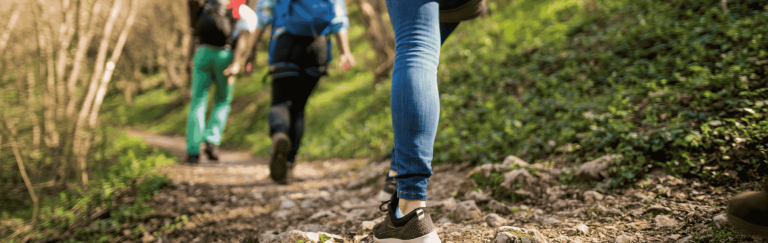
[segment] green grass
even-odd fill
[[[768,75],[764,66],[768,57],[768,14],[765,1],[755,0],[730,1],[728,16],[722,12],[720,1],[602,0],[522,0],[490,2],[491,17],[461,24],[442,49],[438,76],[441,106],[440,122],[434,149],[434,163],[455,162],[498,163],[511,153],[533,164],[558,158],[574,165],[608,154],[622,154],[625,159],[615,162],[618,169],[613,181],[603,186],[619,186],[638,180],[653,168],[660,168],[673,175],[720,179],[727,170],[743,179],[753,179],[767,168],[768,121],[763,118],[768,111],[768,87],[764,81]],[[323,79],[310,100],[300,160],[325,158],[374,157],[393,147],[389,103],[389,83],[373,88],[368,49],[361,25],[354,22],[349,33],[354,53],[361,65],[345,73],[335,69]],[[252,149],[256,155],[266,155],[270,145],[266,120],[269,102],[269,88],[257,76],[237,82],[234,108],[225,131],[223,147]],[[123,123],[162,133],[184,135],[187,106],[179,106],[161,113],[158,107],[177,98],[176,91],[151,91],[141,95]],[[356,6],[350,6],[350,16],[358,16]],[[262,52],[259,63],[265,63],[266,55]],[[566,174],[562,182],[571,181]]]
[[[175,159],[166,152],[155,150],[146,146],[140,138],[133,138],[123,134],[110,142],[111,147],[100,156],[94,156],[94,160],[110,164],[105,170],[92,173],[92,178],[87,189],[79,188],[67,191],[62,191],[52,195],[42,194],[39,219],[35,223],[30,222],[32,212],[30,200],[25,198],[17,205],[0,205],[0,227],[0,238],[7,237],[26,226],[30,227],[10,239],[14,241],[29,237],[33,239],[44,239],[51,236],[59,235],[79,219],[86,217],[87,212],[93,212],[100,208],[113,208],[110,213],[110,218],[96,220],[86,227],[76,229],[70,239],[64,240],[77,241],[107,242],[110,237],[107,229],[112,229],[116,232],[122,232],[121,224],[134,221],[152,214],[153,208],[151,201],[152,196],[161,188],[170,183],[169,179],[165,176],[155,174],[151,172],[156,167],[173,163]],[[130,190],[135,190],[135,199],[133,203],[128,205],[113,205],[115,197]],[[14,224],[6,224],[9,222],[17,222]]]

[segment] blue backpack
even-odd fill
[[[333,2],[332,4],[330,0],[289,0],[286,12],[281,15],[284,19],[283,26],[288,33],[299,36],[320,36],[329,34],[331,30],[331,22],[335,15]]]

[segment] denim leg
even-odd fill
[[[399,198],[414,200],[427,200],[426,192],[428,179],[432,175],[431,164],[433,153],[433,148],[439,117],[439,100],[436,77],[440,47],[439,5],[437,1],[423,0],[395,1],[388,0],[387,5],[391,20],[395,33],[396,53],[393,71],[391,101],[392,119],[394,131],[395,149],[392,159],[394,170],[398,172],[397,179],[397,194]]]

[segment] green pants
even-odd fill
[[[200,148],[200,143],[204,141],[218,145],[220,144],[227,117],[230,110],[230,104],[232,100],[233,86],[227,83],[227,76],[223,76],[223,71],[233,62],[233,54],[228,50],[221,49],[210,46],[203,45],[197,49],[193,60],[194,64],[192,75],[192,95],[189,113],[187,123],[187,150],[188,154],[195,155],[199,154]],[[215,104],[210,118],[207,124],[205,122],[208,89],[212,84],[216,85],[214,100]]]

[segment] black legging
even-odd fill
[[[270,136],[278,132],[282,132],[287,134],[291,141],[291,148],[287,160],[293,162],[298,151],[303,133],[305,106],[308,99],[314,88],[319,81],[319,77],[315,77],[305,74],[301,74],[298,76],[285,77],[272,80],[272,101],[269,115],[270,131]]]

